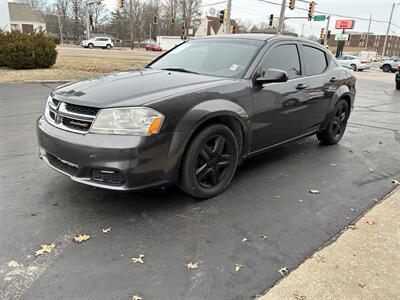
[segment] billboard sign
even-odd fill
[[[354,25],[355,21],[353,20],[338,20],[337,19],[335,28],[338,29],[353,29],[354,27]]]

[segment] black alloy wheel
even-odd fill
[[[333,113],[327,128],[323,131],[317,134],[318,139],[320,140],[322,144],[331,145],[336,144],[340,141],[344,134],[349,116],[350,109],[348,104],[346,100],[340,99],[336,105]]]
[[[180,186],[183,191],[197,198],[208,198],[213,197],[223,192],[229,185],[234,175],[238,160],[238,147],[235,135],[229,128],[221,124],[216,124],[203,129],[193,140],[185,153],[182,165],[180,181]]]

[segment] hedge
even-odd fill
[[[17,31],[11,31],[13,32],[0,33],[0,66],[3,66],[16,69],[25,69],[48,68],[55,64],[57,56],[56,46],[53,39],[48,37],[42,32],[37,32],[28,34]]]

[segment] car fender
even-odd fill
[[[244,108],[232,101],[221,99],[215,99],[202,102],[190,109],[177,124],[169,147],[169,159],[166,171],[169,172],[168,177],[174,181],[178,178],[181,160],[185,150],[192,136],[201,125],[213,118],[227,116],[232,117],[241,125],[243,133],[243,145],[248,145],[249,132],[249,117]]]

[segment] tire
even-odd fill
[[[382,71],[385,72],[390,72],[391,70],[391,66],[387,64],[383,66],[382,67]]]
[[[89,45],[88,43],[88,48],[91,49],[95,48],[94,47],[94,46],[91,42]]]
[[[207,199],[215,196],[223,192],[229,185],[235,173],[238,161],[238,144],[234,133],[227,127],[221,124],[216,124],[205,128],[196,135],[191,141],[183,157],[179,181],[179,187],[186,193],[196,198]]]
[[[351,64],[350,67],[354,70],[352,71],[357,71],[357,66],[355,64]]]
[[[336,144],[340,141],[344,134],[347,125],[348,117],[349,119],[350,108],[346,100],[342,99],[336,103],[333,113],[326,129],[321,132],[317,133],[317,138],[320,140],[321,144],[328,145],[332,145]]]
[[[109,44],[107,44],[106,48],[107,50],[111,50],[112,46]]]
[[[396,73],[397,70],[395,69],[391,69],[391,70],[392,73]]]
[[[399,90],[400,90],[400,81],[396,82],[396,89]]]

